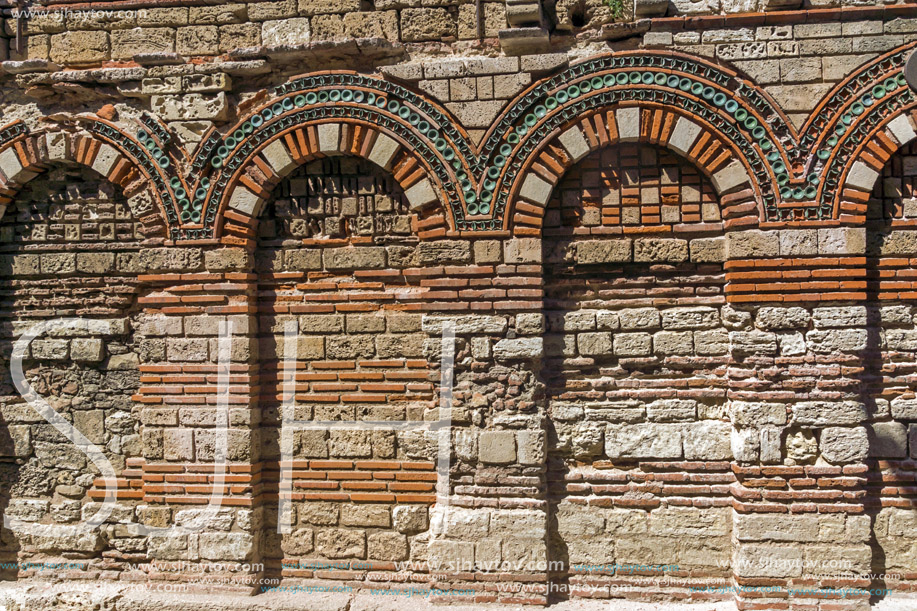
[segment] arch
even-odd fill
[[[442,204],[443,214],[433,214],[424,219],[422,230],[426,235],[441,235],[461,224],[464,213],[461,191],[469,176],[474,176],[477,156],[464,131],[447,111],[407,88],[380,79],[349,72],[325,72],[303,77],[275,88],[270,101],[252,111],[221,139],[217,137],[204,145],[195,161],[198,165],[203,154],[213,170],[209,188],[203,200],[203,227],[224,231],[216,219],[225,216],[228,220],[246,224],[269,189],[265,187],[285,176],[296,165],[320,156],[339,154],[351,154],[366,158],[395,174],[398,181],[409,195],[412,206],[420,212],[437,203]],[[237,224],[231,231],[245,231]]]
[[[444,200],[443,187],[432,178],[429,166],[424,164],[398,135],[386,133],[362,122],[350,121],[308,122],[291,127],[279,133],[254,150],[234,174],[229,183],[228,194],[224,199],[221,231],[246,240],[264,204],[275,186],[298,167],[312,160],[328,156],[350,155],[365,159],[391,174],[401,187],[412,211],[422,213]],[[421,238],[445,234],[451,224],[444,207],[443,213],[427,214],[422,223]]]
[[[752,172],[743,158],[737,157],[735,149],[706,124],[689,118],[684,114],[655,105],[622,105],[595,111],[582,117],[561,131],[557,131],[533,152],[521,178],[515,182],[510,200],[513,204],[510,226],[514,234],[521,236],[540,236],[545,209],[555,188],[567,170],[590,153],[610,145],[632,141],[665,147],[690,161],[710,179],[720,199],[726,227],[754,224],[758,222],[760,189],[752,179]]]
[[[161,202],[142,172],[133,161],[107,143],[87,133],[47,132],[35,134],[29,133],[24,124],[18,122],[3,129],[6,134],[12,132],[16,134],[0,147],[0,215],[15,196],[18,189],[47,170],[50,165],[61,163],[75,163],[85,166],[125,190],[130,210],[143,225],[147,235],[165,234],[166,224],[161,211]]]

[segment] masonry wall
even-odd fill
[[[52,578],[193,583],[197,567],[211,571],[209,586],[257,594],[262,584],[344,583],[360,588],[395,588],[406,582],[463,591],[438,602],[546,603],[578,597],[703,601],[734,598],[740,609],[864,609],[879,599],[911,598],[917,567],[913,537],[917,415],[916,233],[917,101],[904,76],[917,18],[910,4],[571,2],[300,2],[208,6],[140,4],[48,4],[46,12],[21,18],[4,8],[0,38],[0,306],[3,371],[15,360],[14,345],[33,324],[74,316],[105,323],[44,330],[22,355],[26,381],[101,452],[94,461],[24,400],[7,372],[0,391],[1,562],[82,562]],[[116,503],[101,528],[83,529],[110,489]],[[49,574],[5,568],[3,579],[33,581]],[[187,561],[177,573],[162,563]]]

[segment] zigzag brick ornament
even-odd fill
[[[623,604],[720,606],[736,610],[853,611],[917,608],[917,99],[913,85],[917,7],[913,3],[685,2],[327,1],[213,3],[143,0],[53,1],[0,8],[0,485],[0,609],[186,608],[204,599],[215,609],[387,609],[399,604],[611,609]]]

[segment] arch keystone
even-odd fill
[[[336,153],[340,152],[340,137],[341,127],[339,123],[325,123],[318,126],[318,144],[320,153]]]
[[[619,140],[623,142],[636,141],[640,139],[640,109],[637,107],[628,107],[626,108],[620,108],[615,111],[615,120],[617,125]]]

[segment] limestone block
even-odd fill
[[[466,240],[438,240],[431,242],[421,242],[418,246],[417,251],[420,262],[426,264],[443,264],[469,262],[471,261],[471,243]]]
[[[661,331],[653,334],[653,350],[656,355],[686,355],[694,353],[693,334],[689,331]]]
[[[755,320],[756,326],[765,330],[807,328],[811,317],[809,313],[806,309],[800,307],[762,307],[757,313]]]
[[[343,248],[332,248],[323,250],[323,260],[325,268],[329,270],[375,269],[384,268],[386,263],[386,250],[381,247],[345,247]]]
[[[828,401],[806,401],[793,404],[793,423],[801,425],[822,426],[853,424],[865,421],[868,417],[867,410],[865,404],[855,401],[832,402]]]
[[[309,20],[306,18],[287,18],[271,21],[266,21],[261,24],[261,40],[263,45],[271,47],[274,46],[293,46],[306,44],[310,42],[310,31]]]
[[[727,234],[727,255],[731,259],[777,257],[779,252],[779,233],[775,231],[746,230]]]
[[[822,456],[831,463],[848,463],[863,460],[868,456],[869,446],[867,431],[864,427],[847,428],[843,427],[829,427],[822,430],[819,445]]]
[[[731,401],[729,405],[730,416],[734,425],[741,427],[756,427],[768,424],[783,425],[787,424],[787,413],[786,406],[781,403],[749,402],[741,401]]]
[[[408,8],[401,10],[401,37],[406,42],[413,42],[439,40],[444,37],[456,36],[456,22],[445,8]]]
[[[614,335],[613,348],[615,356],[623,357],[646,356],[651,353],[652,337],[649,333],[620,333]]]
[[[151,99],[151,105],[153,112],[166,121],[204,119],[208,120],[221,121],[228,118],[229,106],[224,91],[214,94],[191,93],[177,96],[154,95]]]
[[[544,353],[543,337],[533,338],[505,339],[499,341],[494,345],[493,350],[494,358],[501,360],[532,359],[540,358]]]
[[[879,176],[878,172],[870,167],[862,161],[857,160],[852,166],[846,177],[845,186],[868,192],[872,191],[874,185]]]
[[[606,454],[611,458],[646,458],[673,459],[682,457],[682,425],[670,424],[645,423],[641,424],[609,425],[605,430],[605,444]]]
[[[840,306],[838,307],[819,307],[814,309],[812,313],[813,317],[813,321],[816,328],[829,328],[848,327],[865,326],[867,322],[867,311],[865,306]]]
[[[630,239],[614,239],[610,240],[594,240],[576,243],[576,263],[583,265],[587,265],[620,262],[627,262],[632,260],[632,244]]]
[[[514,238],[504,242],[504,261],[508,264],[515,264],[538,263],[542,262],[542,244],[540,239],[532,238]]]
[[[705,420],[691,424],[684,437],[684,458],[688,460],[702,460],[706,461],[729,460],[733,458],[731,443],[732,424],[726,422],[711,420]]]
[[[401,534],[389,532],[378,532],[368,536],[367,540],[368,548],[368,558],[373,559],[387,561],[396,561],[408,559],[408,542],[406,537]]]
[[[814,330],[806,333],[806,340],[812,351],[822,354],[836,352],[854,352],[863,350],[867,347],[868,335],[866,329],[832,329],[828,330]]]
[[[590,333],[581,333],[577,335],[577,344],[580,354],[587,356],[602,356],[611,354],[613,345],[612,334],[608,332],[592,332]]]
[[[345,504],[341,506],[340,523],[347,526],[363,526],[389,528],[391,525],[391,509],[388,505],[376,504],[364,504]]]
[[[479,444],[479,457],[482,462],[488,464],[510,464],[516,461],[516,442],[514,433],[511,431],[488,431],[480,433]]]
[[[680,262],[687,261],[689,257],[688,240],[657,238],[643,238],[634,241],[634,262],[647,262],[651,263],[660,262]]]
[[[662,328],[668,330],[701,329],[707,329],[715,327],[719,324],[719,313],[715,308],[703,306],[696,307],[679,307],[667,309],[661,312]]]
[[[392,513],[393,526],[398,532],[406,534],[414,534],[422,532],[429,528],[429,522],[428,511],[425,506],[401,505],[393,508]]]
[[[633,308],[629,309],[618,311],[621,328],[626,330],[659,328],[661,325],[661,316],[659,310],[652,308]]]
[[[731,347],[733,354],[739,356],[763,354],[764,355],[775,355],[777,351],[777,342],[775,333],[755,331],[746,332],[736,331],[731,331],[729,334]]]
[[[554,187],[548,182],[532,171],[526,175],[518,195],[542,206],[546,205],[550,197]]]
[[[102,62],[111,58],[118,59],[122,56],[112,57],[112,49],[109,42],[109,34],[104,31],[95,31],[81,30],[52,35],[50,39],[50,61],[65,65],[93,64]],[[115,32],[111,35],[115,37]]]
[[[651,421],[664,422],[692,421],[696,418],[697,412],[697,402],[693,400],[679,399],[659,399],[646,405],[647,417]]]
[[[907,429],[904,424],[896,422],[881,422],[870,424],[867,430],[869,438],[869,458],[906,458],[908,442]]]

